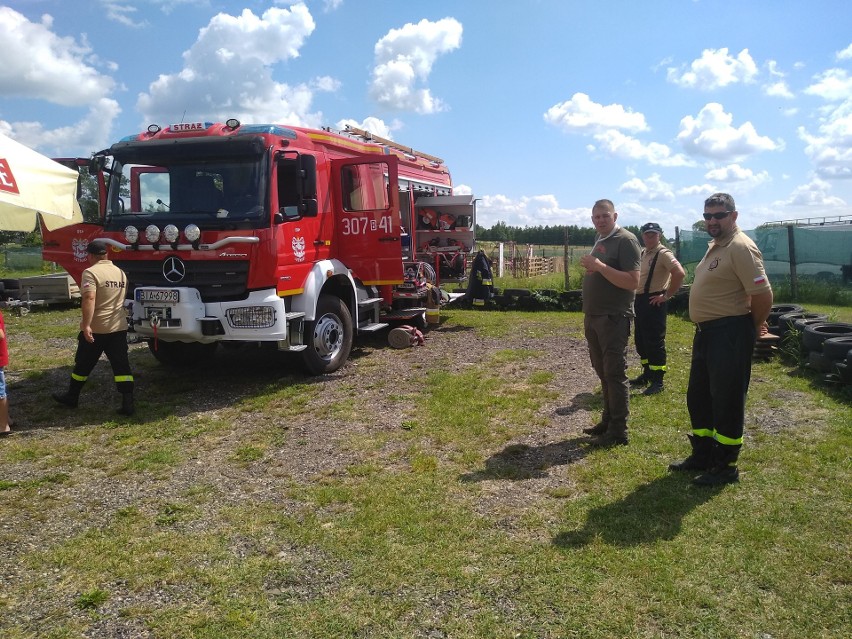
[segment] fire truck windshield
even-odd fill
[[[163,162],[161,155],[158,162],[149,164],[140,163],[140,158],[134,158],[135,162],[122,164],[117,158],[111,170],[108,199],[107,218],[117,222],[125,222],[130,218],[145,218],[168,219],[180,216],[180,222],[226,219],[230,222],[239,221],[253,221],[257,223],[268,220],[264,199],[266,188],[262,160],[257,158],[245,160],[231,158],[221,161],[188,162],[183,158],[173,163]]]

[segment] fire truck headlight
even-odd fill
[[[169,224],[163,229],[163,234],[168,243],[174,243],[179,237],[179,231],[177,227],[173,224]]]
[[[200,237],[200,230],[198,226],[194,224],[188,224],[184,230],[184,234],[189,242],[193,242],[197,241]]]
[[[145,230],[145,237],[148,242],[154,243],[158,241],[160,237],[160,229],[155,225],[148,225]]]
[[[138,240],[139,236],[139,232],[137,228],[133,226],[129,226],[124,229],[124,236],[126,241],[130,244],[135,244]]]

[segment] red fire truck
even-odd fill
[[[91,158],[65,161],[97,181],[97,201],[85,223],[50,232],[43,228],[44,259],[60,264],[78,281],[87,264],[85,246],[95,238],[111,246],[110,258],[127,273],[132,289],[132,326],[163,363],[186,363],[211,354],[218,344],[269,343],[284,351],[299,352],[307,370],[315,375],[336,371],[347,359],[356,334],[380,330],[396,319],[422,319],[428,283],[465,279],[465,255],[474,250],[475,202],[471,195],[453,195],[451,178],[442,160],[355,129],[337,132],[271,124],[244,125],[234,119],[221,123],[181,123],[162,128],[153,124],[145,132],[124,138]]]

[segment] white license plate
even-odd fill
[[[137,290],[137,301],[144,302],[154,302],[179,303],[179,291],[174,289],[168,289],[164,290],[156,289],[145,289],[141,290]]]

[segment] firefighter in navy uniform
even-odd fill
[[[123,398],[118,413],[125,415],[134,414],[134,379],[129,365],[127,338],[127,322],[124,302],[127,290],[127,275],[107,258],[107,247],[105,243],[97,240],[88,243],[87,252],[90,266],[83,271],[80,285],[82,296],[82,316],[74,367],[68,389],[64,394],[55,393],[51,396],[61,404],[70,408],[77,408],[80,393],[89,375],[97,363],[102,353],[106,354],[112,368],[117,389]]]
[[[644,245],[641,260],[640,280],[635,299],[635,345],[644,371],[629,383],[634,387],[648,386],[642,394],[646,395],[657,394],[663,390],[663,380],[666,370],[666,349],[665,342],[667,318],[667,302],[680,288],[685,276],[685,271],[672,252],[661,244],[662,229],[658,223],[648,222],[641,227],[642,240]]]

